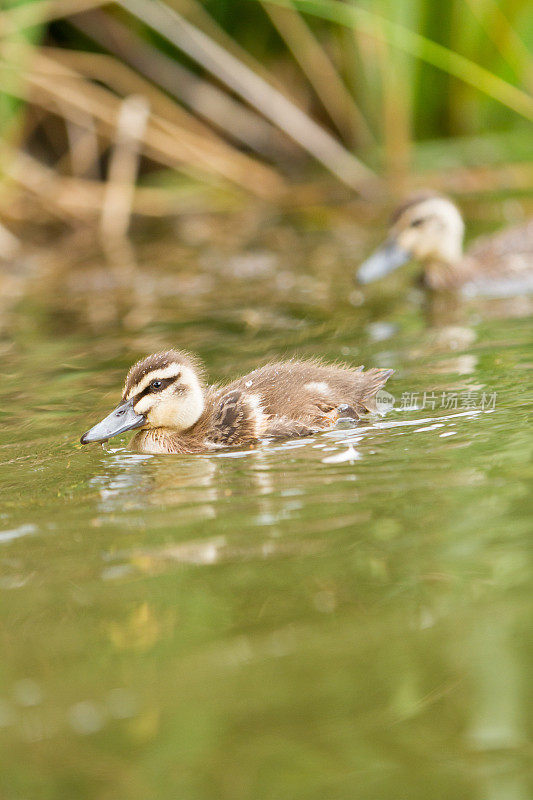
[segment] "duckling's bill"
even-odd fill
[[[356,278],[359,283],[364,284],[378,280],[401,266],[410,260],[412,257],[411,253],[403,248],[394,239],[390,239],[369,257],[365,260],[356,273]]]
[[[141,427],[146,421],[145,415],[136,413],[133,408],[133,398],[122,403],[100,422],[84,433],[80,440],[82,444],[97,442],[104,442],[113,437],[127,431]]]

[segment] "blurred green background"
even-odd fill
[[[459,194],[530,191],[532,182],[533,67],[530,53],[533,37],[533,9],[529,0],[452,0],[444,5],[420,0],[371,0],[351,3],[337,0],[215,0],[201,3],[196,0],[133,0],[111,3],[95,0],[4,0],[0,20],[2,217],[15,223],[25,216],[13,197],[31,197],[30,221],[35,221],[35,204],[43,217],[70,224],[104,215],[106,184],[140,184],[127,203],[139,214],[151,217],[174,213],[195,198],[216,205],[258,198],[285,207],[333,197],[343,188],[369,199],[389,197],[421,182]]]

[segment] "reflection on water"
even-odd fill
[[[214,250],[160,249],[156,267],[140,253],[138,270],[150,281],[152,310],[139,328],[122,326],[122,315],[133,310],[118,295],[109,301],[106,336],[97,335],[90,309],[105,273],[88,263],[82,283],[71,278],[68,310],[57,304],[55,274],[16,310],[12,339],[2,348],[0,570],[2,668],[0,672],[0,796],[9,800],[38,797],[144,800],[148,797],[226,800],[273,798],[389,800],[396,797],[525,800],[532,796],[530,675],[532,670],[531,443],[527,414],[531,398],[531,323],[521,312],[506,316],[504,305],[465,305],[433,317],[420,293],[374,293],[359,307],[350,302],[348,258],[337,241],[308,257],[295,230],[288,249],[256,242],[254,252],[226,260]],[[262,360],[295,352],[397,369],[388,387],[397,402],[386,415],[305,439],[260,444],[256,449],[177,458],[136,455],[127,450],[127,436],[101,447],[80,448],[78,436],[117,396],[126,367],[142,353],[168,344],[199,351],[216,381],[249,369]],[[422,406],[421,397],[497,392],[494,408]],[[418,396],[412,407],[401,407],[405,395]]]

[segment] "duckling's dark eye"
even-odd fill
[[[411,227],[418,227],[422,225],[425,221],[425,219],[423,218],[417,218],[411,222]]]
[[[156,390],[157,390],[161,389],[163,385],[163,381],[161,380],[153,380],[150,385],[151,389]]]

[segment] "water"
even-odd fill
[[[392,798],[526,800],[533,795],[531,670],[533,666],[531,511],[531,323],[523,300],[463,305],[427,301],[403,275],[369,291],[365,305],[350,283],[350,269],[366,245],[362,234],[333,219],[326,236],[311,221],[217,228],[217,248],[208,243],[213,229],[193,217],[177,234],[138,248],[138,267],[108,269],[99,257],[72,264],[72,248],[55,255],[18,305],[3,309],[0,457],[0,639],[0,797],[10,800],[185,798],[189,800],[388,800]],[[264,360],[297,353],[397,369],[387,387],[396,399],[393,410],[360,424],[310,438],[205,456],[153,457],[129,453],[127,435],[101,446],[80,447],[79,435],[116,404],[126,368],[142,354],[168,346],[187,347],[203,356],[216,381],[238,375]]]

